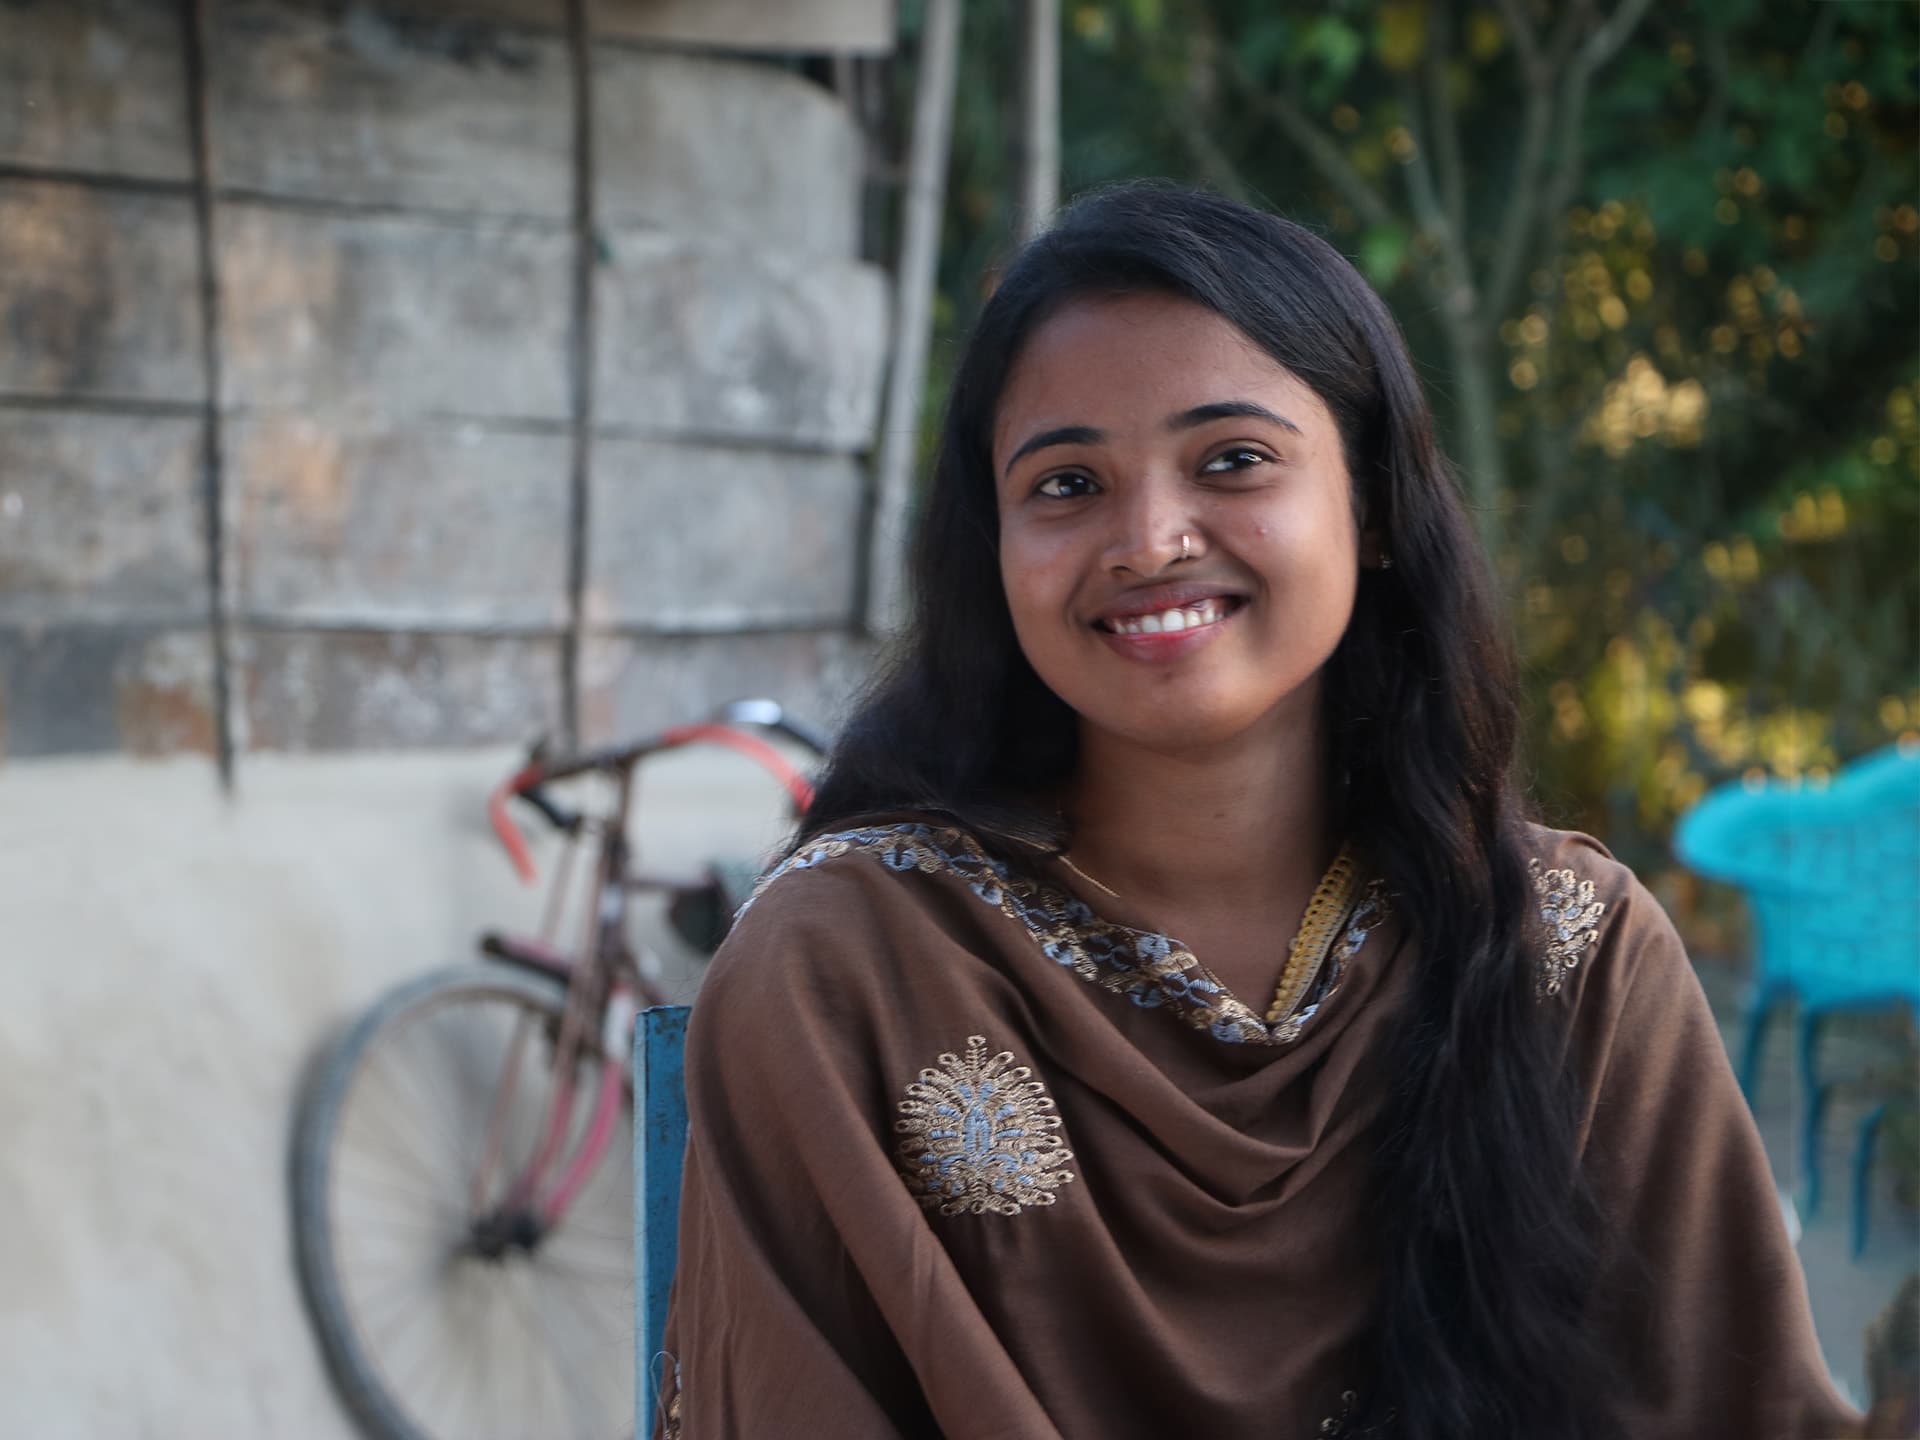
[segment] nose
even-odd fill
[[[1112,527],[1102,558],[1111,573],[1129,572],[1141,576],[1153,576],[1182,558],[1182,534],[1198,531],[1176,486],[1150,478],[1126,487],[1117,504],[1111,507]]]

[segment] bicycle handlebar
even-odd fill
[[[551,762],[534,760],[498,787],[488,799],[488,813],[494,829],[522,881],[530,883],[538,876],[524,836],[507,811],[507,802],[516,797],[534,806],[559,829],[575,830],[583,817],[560,808],[541,788],[544,784],[595,771],[612,772],[629,769],[652,754],[696,743],[708,743],[730,748],[755,761],[786,789],[798,814],[812,805],[813,784],[767,741],[725,722],[677,726],[636,745],[588,753]],[[788,723],[769,728],[795,733]]]
[[[532,883],[538,875],[523,834],[507,812],[506,802],[526,788],[539,784],[544,777],[543,767],[535,762],[512,776],[489,796],[487,805],[490,822],[523,883]]]
[[[580,812],[567,810],[556,803],[538,783],[518,792],[517,798],[537,811],[556,829],[567,832],[574,832],[581,825],[583,817]]]
[[[712,719],[712,723],[736,727],[752,727],[782,733],[822,757],[827,753],[828,743],[826,737],[788,714],[778,702],[768,699],[752,699],[732,702],[721,709]]]
[[[662,734],[655,748],[668,749],[701,742],[715,744],[730,748],[755,761],[788,791],[797,812],[804,813],[813,803],[814,787],[777,749],[764,740],[729,725],[713,723],[703,723],[676,727]]]

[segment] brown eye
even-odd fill
[[[1098,488],[1091,478],[1075,472],[1063,472],[1046,477],[1035,488],[1035,493],[1052,498],[1078,498],[1098,492]]]
[[[1268,457],[1258,451],[1242,447],[1227,450],[1209,460],[1202,468],[1203,474],[1219,474],[1252,468],[1256,465],[1267,463]]]

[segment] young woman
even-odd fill
[[[690,1139],[662,1428],[691,1440],[945,1436],[957,1440],[1386,1436],[1754,1440],[1848,1434],[1858,1423],[1831,1391],[1763,1152],[1692,969],[1658,904],[1594,841],[1528,824],[1512,784],[1515,684],[1482,557],[1432,437],[1428,411],[1397,330],[1377,298],[1328,244],[1288,222],[1209,195],[1142,186],[1081,201],[1007,270],[962,357],[916,552],[913,626],[893,667],[846,729],[804,833],[743,914],[696,1002],[688,1050]]]

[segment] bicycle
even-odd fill
[[[484,962],[441,970],[396,987],[363,1014],[326,1056],[299,1101],[290,1159],[297,1268],[322,1351],[350,1411],[373,1440],[560,1440],[603,1440],[632,1433],[633,1235],[629,1051],[635,1014],[667,998],[625,935],[629,897],[664,892],[675,929],[706,954],[718,946],[738,897],[737,873],[713,865],[697,876],[637,873],[626,836],[638,768],[649,757],[696,743],[728,746],[761,764],[786,788],[797,816],[811,800],[811,785],[760,732],[779,733],[820,755],[824,744],[768,701],[730,705],[714,722],[680,727],[634,745],[548,760],[539,746],[487,802],[494,828],[523,879],[536,874],[528,848],[507,807],[518,799],[567,837],[539,938],[488,933],[479,940]],[[580,843],[592,836],[598,851],[578,957],[553,943]],[[599,815],[562,807],[545,787],[592,774],[612,781],[613,801]]]

